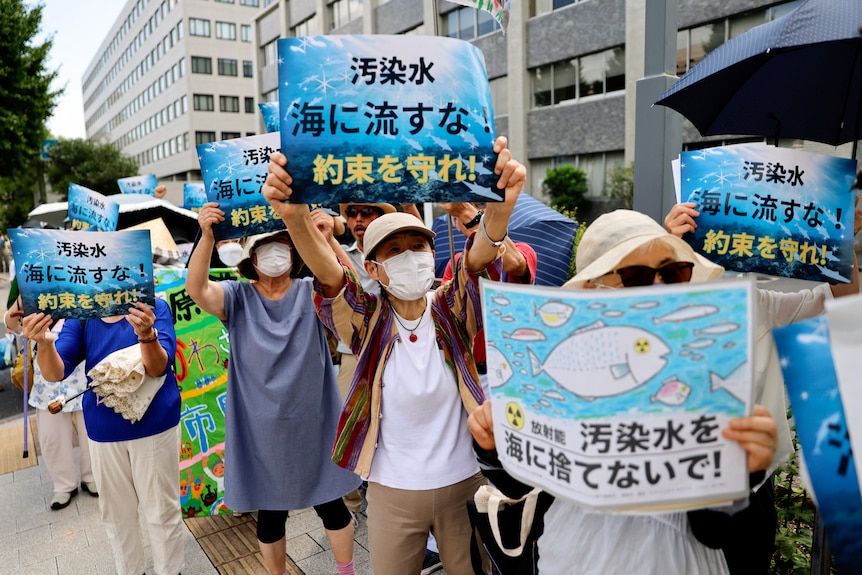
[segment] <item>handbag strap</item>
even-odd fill
[[[487,508],[489,523],[498,548],[509,557],[517,557],[521,555],[532,527],[538,495],[543,491],[539,488],[535,488],[521,498],[513,499],[507,497],[495,488],[484,486],[488,495]],[[501,506],[508,506],[524,502],[524,508],[522,513],[519,540],[520,544],[514,548],[507,548],[503,546],[498,519],[498,513]]]

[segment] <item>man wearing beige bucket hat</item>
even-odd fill
[[[315,304],[319,318],[356,352],[359,361],[341,417],[331,459],[367,479],[368,523],[371,560],[375,575],[416,575],[421,571],[428,532],[434,531],[444,568],[449,575],[472,575],[469,520],[465,503],[485,481],[479,472],[466,424],[466,416],[484,399],[472,353],[472,340],[482,324],[477,275],[491,264],[499,268],[499,252],[507,233],[508,220],[526,178],[525,168],[512,158],[504,137],[495,141],[497,187],[505,190],[505,201],[488,205],[478,233],[469,241],[451,282],[429,292],[434,279],[433,232],[417,218],[404,212],[381,215],[364,231],[364,269],[382,288],[380,297],[365,292],[354,273],[339,263],[311,220],[307,206],[287,203],[292,194],[292,179],[285,167],[288,159],[278,152],[272,156],[263,193],[291,230],[296,246],[315,275]]]

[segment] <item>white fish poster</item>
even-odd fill
[[[281,147],[290,160],[290,173],[294,180],[294,201],[299,203],[331,205],[341,202],[418,202],[500,201],[503,193],[496,189],[493,111],[483,53],[469,42],[444,37],[391,35],[330,35],[280,39],[278,43],[280,121]]]
[[[155,189],[158,185],[158,180],[155,174],[148,174],[117,179],[118,186],[123,194],[133,193],[149,195],[155,196]]]
[[[283,223],[260,191],[265,182],[270,155],[280,149],[280,140],[278,132],[197,145],[197,150],[208,201],[218,203],[221,210],[225,212],[225,221],[213,227],[216,240],[237,238],[286,229]]]
[[[150,230],[134,230],[98,233],[84,233],[72,231],[19,228],[8,230],[15,262],[21,262],[16,274],[25,314],[41,312],[51,315],[55,320],[61,318],[85,319],[127,314],[130,307],[139,301],[155,306]]]
[[[200,210],[207,201],[206,190],[203,182],[185,182],[183,188],[183,208],[196,212],[199,212]]]
[[[829,283],[850,283],[853,255],[853,241],[856,164],[854,160],[759,144],[743,144],[681,153],[680,161],[680,182],[683,201],[695,202],[698,212],[697,229],[683,238],[698,252],[728,270],[761,273]]]
[[[280,129],[279,104],[278,102],[261,102],[258,104],[264,123],[265,129],[267,133],[278,132]]]
[[[71,229],[80,230],[116,231],[119,215],[119,204],[98,192],[77,184],[69,183],[67,209]]]
[[[859,414],[851,408],[858,400],[843,401],[845,389],[838,381],[841,370],[836,374],[837,363],[832,361],[830,318],[819,316],[772,330],[796,426],[797,435],[820,516],[823,522],[835,568],[838,573],[862,573],[862,498],[854,455],[851,425],[859,421]],[[858,350],[852,367],[858,375]],[[859,389],[857,384],[851,392],[858,397]],[[858,347],[858,339],[853,342],[843,342]],[[857,374],[849,383],[859,380]]]
[[[749,481],[743,448],[720,435],[730,419],[750,413],[752,406],[752,284],[745,279],[693,285],[685,284],[616,290],[569,290],[483,281],[481,287],[487,347],[487,365],[498,454],[506,470],[518,479],[584,506],[605,510],[652,510],[668,506],[699,507],[745,496]]]

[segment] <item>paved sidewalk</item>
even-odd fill
[[[115,574],[112,551],[99,517],[98,500],[80,491],[67,508],[55,512],[50,509],[49,503],[53,493],[51,480],[43,460],[39,456],[39,465],[0,475],[0,575],[111,575]],[[336,568],[320,521],[312,509],[290,512],[287,524],[287,547],[289,556],[301,571],[291,571],[292,575],[335,575]],[[211,554],[216,555],[215,561],[211,560],[189,530],[184,535],[186,549],[184,575],[212,575],[232,573],[267,573],[258,566],[240,567],[241,563],[229,564],[233,550],[227,545],[208,545]],[[358,575],[371,575],[365,515],[360,514],[356,537],[355,560]],[[153,573],[150,549],[148,542],[145,551],[149,573]],[[22,425],[23,418],[3,422],[2,427]],[[30,446],[30,457],[34,457],[36,450]],[[247,543],[256,547],[253,540]]]

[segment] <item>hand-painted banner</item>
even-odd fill
[[[155,305],[150,230],[142,230],[96,233],[83,233],[71,231],[18,228],[8,230],[16,266],[16,274],[25,314],[44,312],[55,319],[64,318],[84,319],[124,315],[139,300],[151,306]]]
[[[748,485],[745,451],[736,443],[726,440],[721,433],[730,419],[750,412],[752,405],[752,284],[745,280],[618,290],[574,290],[481,281],[487,347],[487,364],[498,453],[506,469],[516,478],[587,507],[612,510],[652,510],[668,506],[697,507],[746,496]]]
[[[123,194],[132,193],[151,195],[155,196],[155,189],[158,185],[158,180],[155,174],[149,174],[118,179],[117,183],[120,189]]]
[[[278,132],[197,145],[197,150],[208,201],[217,202],[226,215],[225,221],[213,227],[216,240],[237,238],[286,229],[283,223],[260,192],[267,175],[267,167],[270,155],[279,150],[280,140]]]
[[[451,0],[453,3],[471,7],[488,12],[501,26],[505,33],[508,26],[510,13],[510,0]]]
[[[482,51],[466,41],[431,36],[377,35],[361,36],[329,35],[278,40],[281,147],[289,159],[294,192],[293,202],[330,205],[340,202],[500,201],[503,193],[496,188],[493,111]]]
[[[262,102],[258,104],[264,122],[265,128],[267,133],[278,132],[280,129],[279,106],[278,102]]]
[[[859,413],[848,409],[848,403],[841,400],[846,389],[839,385],[830,345],[830,320],[821,316],[772,330],[790,400],[798,438],[819,512],[825,528],[835,568],[840,573],[862,573],[862,498],[854,456],[853,442],[849,430],[850,420],[859,420]],[[858,375],[858,340],[845,343],[857,347],[853,368]],[[853,394],[859,396],[858,377]]]
[[[69,183],[67,206],[70,228],[74,230],[84,230],[95,229],[99,231],[116,231],[119,214],[119,204],[99,193],[78,184]]]
[[[184,182],[184,199],[182,207],[194,212],[199,212],[201,208],[207,201],[206,190],[203,182]]]
[[[226,395],[228,358],[230,349],[228,333],[223,323],[196,306],[185,290],[186,269],[156,269],[156,283],[159,296],[164,298],[170,305],[175,322],[177,346],[174,364],[182,399],[180,427],[182,432],[180,462],[180,502],[184,518],[230,512],[224,504],[224,454],[225,448],[224,403]],[[209,278],[217,282],[226,279],[242,279],[229,269],[211,269]]]
[[[728,270],[752,272],[834,283],[849,283],[852,269],[855,191],[851,188],[856,175],[856,161],[758,144],[733,145],[681,153],[681,197],[696,204],[700,214],[695,232],[683,237],[697,251]]]

